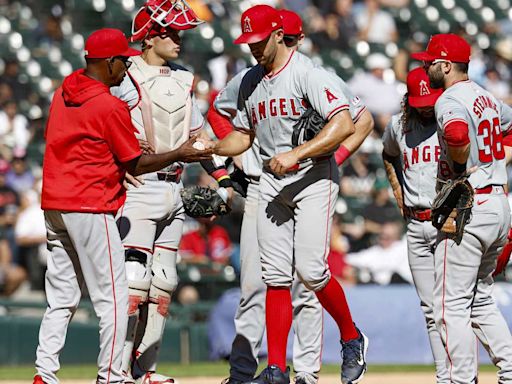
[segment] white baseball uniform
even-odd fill
[[[137,349],[137,363],[134,367],[144,372],[156,370],[156,363],[172,293],[177,287],[176,256],[182,234],[184,214],[180,191],[183,187],[180,178],[183,164],[175,163],[160,171],[143,175],[144,184],[140,187],[128,186],[127,199],[118,217],[118,224],[126,254],[127,275],[130,289],[129,328],[123,356],[123,369],[128,372],[133,349],[139,306],[149,299],[147,324],[144,335]],[[197,134],[203,128],[204,120],[191,93],[193,74],[178,67],[148,65],[141,57],[134,57],[128,75],[119,88],[112,88],[111,92],[129,104],[133,123],[138,130],[137,137],[154,144],[157,153],[174,150],[193,134]]]

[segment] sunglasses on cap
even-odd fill
[[[436,59],[432,61],[423,61],[423,68],[426,70],[428,70],[429,67],[436,64],[444,62],[451,63],[453,63],[449,60],[441,59]]]
[[[124,65],[126,69],[130,69],[129,68],[133,62],[129,61],[129,57],[123,56],[112,56],[114,57],[106,58],[107,62],[112,63],[116,60],[120,60]]]

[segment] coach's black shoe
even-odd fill
[[[290,384],[290,370],[288,366],[284,373],[278,366],[272,365],[266,368],[262,371],[260,375],[251,381],[244,384]]]
[[[343,384],[355,384],[360,382],[364,375],[367,369],[366,356],[368,345],[368,338],[356,327],[359,336],[358,338],[345,342],[341,341],[342,346],[342,350],[341,354],[342,358],[342,366],[341,379]]]

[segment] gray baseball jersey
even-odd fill
[[[440,142],[448,164],[452,164],[444,149],[446,144],[444,133],[445,127],[451,122],[459,120],[469,124],[470,154],[467,164],[468,168],[474,166],[478,167],[469,180],[474,188],[488,188],[477,192],[471,214],[471,219],[464,229],[464,234],[459,245],[442,231],[438,234],[434,258],[436,278],[434,285],[434,318],[449,357],[448,362],[452,384],[476,383],[477,371],[473,331],[486,347],[493,361],[499,368],[499,383],[512,382],[512,337],[505,321],[491,295],[494,283],[492,274],[495,269],[497,257],[502,251],[510,226],[510,210],[502,185],[506,183],[505,158],[500,131],[508,129],[505,108],[490,93],[471,81],[463,81],[450,86],[437,101],[435,109],[439,127]],[[440,167],[439,176],[444,178],[449,177]]]
[[[404,202],[406,206],[417,209],[428,209],[436,194],[435,188],[440,150],[436,124],[435,120],[424,126],[417,118],[405,123],[403,112],[392,117],[385,130],[383,137],[384,152],[390,156],[399,156],[401,161]],[[434,248],[437,235],[437,231],[430,221],[421,221],[411,218],[407,218],[407,233],[408,259],[414,283],[426,321],[427,330],[436,368],[436,384],[450,384],[449,372],[446,367],[447,356],[440,334],[435,325],[433,309],[434,267]]]
[[[439,128],[440,142],[442,150],[439,175],[443,180],[451,177],[452,164],[451,159],[447,158],[446,149],[446,142],[444,138],[444,129],[449,123],[459,121],[467,122],[469,126],[469,133],[471,145],[467,168],[478,166],[477,170],[470,176],[469,181],[474,188],[481,188],[490,185],[504,185],[507,181],[504,146],[503,147],[501,132],[510,130],[512,119],[512,109],[496,99],[493,95],[472,81],[466,80],[455,84],[446,90],[436,102],[435,109]],[[449,167],[445,167],[444,160],[446,160]]]
[[[434,179],[435,181],[438,168],[438,163],[441,151],[437,134],[437,124],[434,122],[424,127],[419,120],[415,119],[404,127],[403,122],[403,112],[392,117],[385,130],[383,137],[383,141],[384,151],[391,156],[400,156],[402,166],[404,185],[403,184],[404,202],[406,206],[417,208],[429,208],[436,195]]]
[[[263,161],[270,160],[275,154],[285,152],[293,149],[291,139],[294,125],[309,105],[315,110],[327,121],[338,112],[349,109],[349,99],[345,94],[336,75],[331,73],[319,66],[315,66],[309,58],[298,52],[293,51],[290,55],[288,62],[282,69],[271,77],[265,75],[263,67],[255,65],[243,78],[240,88],[238,109],[237,114],[233,122],[237,129],[254,129],[260,145],[260,153]]]

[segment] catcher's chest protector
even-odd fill
[[[133,64],[130,68],[130,74],[144,90],[151,100],[151,119],[154,135],[156,153],[163,153],[175,149],[189,138],[192,106],[191,93],[190,93],[193,81],[193,75],[187,71],[179,70],[173,70],[166,66],[151,66],[147,64],[139,57],[132,57]]]

